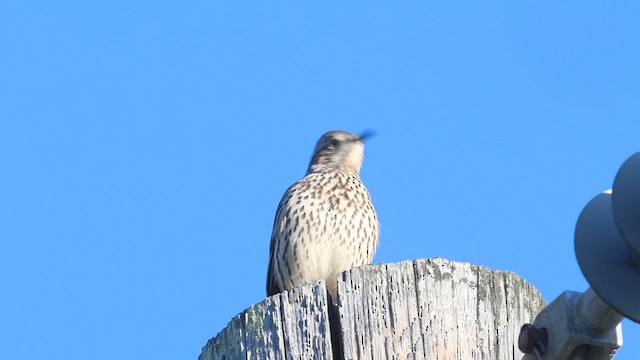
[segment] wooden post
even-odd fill
[[[198,360],[230,359],[430,359],[451,360],[485,359],[512,360],[524,357],[517,346],[520,325],[531,321],[545,304],[539,292],[524,280],[511,272],[496,271],[466,263],[451,262],[440,258],[434,258],[390,264],[369,265],[343,272],[338,282],[339,301],[335,307],[329,299],[323,282],[306,286],[270,297],[246,310],[232,319],[228,326],[206,344]]]

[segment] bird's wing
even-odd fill
[[[279,240],[284,234],[280,229],[285,229],[287,224],[283,226],[282,221],[287,222],[290,220],[286,218],[286,209],[288,206],[288,202],[292,195],[295,184],[290,187],[287,190],[280,201],[276,213],[274,221],[270,244],[269,261],[266,283],[266,288],[267,296],[271,296],[279,293],[285,290],[280,288],[276,279],[275,267],[277,249],[278,245],[277,244]]]

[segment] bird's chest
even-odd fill
[[[307,178],[294,189],[290,200],[290,206],[296,217],[293,222],[298,223],[297,228],[301,231],[300,238],[317,246],[318,253],[322,253],[340,246],[348,246],[353,239],[358,236],[358,228],[362,233],[362,227],[367,217],[374,216],[368,193],[359,178],[353,176],[338,174],[324,174],[320,176],[314,176]]]
[[[301,277],[310,280],[322,278],[336,269],[343,270],[351,267],[356,263],[366,263],[373,253],[372,247],[375,242],[377,220],[367,191],[358,177],[332,174],[325,174],[321,176],[308,176],[291,188],[286,198],[286,211],[281,213],[280,232],[283,242],[279,252],[285,262],[297,264],[295,260],[304,259],[297,262]]]
[[[302,199],[308,200],[310,209],[316,212],[318,217],[329,220],[350,214],[355,214],[364,209],[369,199],[368,194],[361,181],[356,177],[341,175],[324,175],[310,178],[308,186],[302,186],[299,190]]]

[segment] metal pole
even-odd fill
[[[581,323],[595,333],[605,333],[609,332],[617,326],[622,321],[624,317],[616,311],[599,297],[592,288],[590,288],[583,293],[577,301],[576,310],[576,315]]]

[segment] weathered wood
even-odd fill
[[[490,359],[507,360],[521,359],[523,355],[517,348],[517,338],[521,324],[531,321],[544,305],[544,301],[538,291],[521,278],[510,272],[496,271],[466,263],[457,263],[438,258],[388,264],[369,265],[343,272],[338,280],[339,303],[335,307],[329,300],[323,283],[306,286],[273,296],[251,307],[233,319],[228,326],[204,347],[199,360],[226,359],[333,359],[332,347],[339,358],[350,359]],[[329,326],[329,312],[333,323]]]
[[[199,360],[224,359],[228,360],[239,359],[333,359],[328,316],[328,300],[326,287],[323,281],[319,283],[302,287],[278,294],[250,307],[232,319],[228,326],[209,341],[202,351]]]
[[[329,303],[326,285],[322,282],[310,287],[303,287],[282,293],[281,297],[285,342],[286,359],[333,359],[329,320],[328,313]]]
[[[396,264],[369,265],[345,272],[338,283],[340,298],[339,308],[342,330],[342,341],[345,359],[520,359],[523,355],[517,348],[517,338],[521,324],[531,321],[545,303],[537,290],[513,273],[496,271],[466,263],[455,263],[437,258]]]

